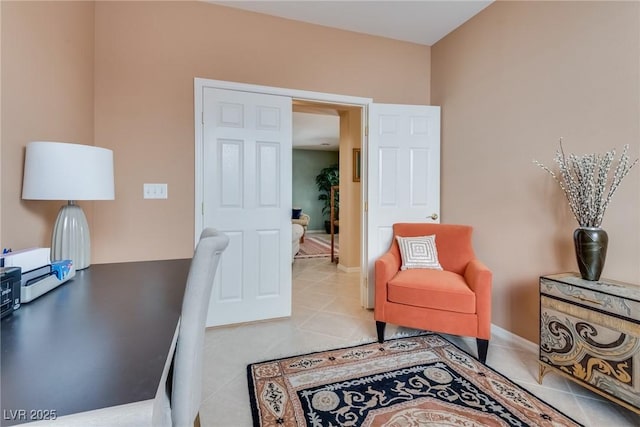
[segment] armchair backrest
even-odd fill
[[[432,235],[436,236],[435,240],[439,261],[444,270],[450,271],[463,275],[466,265],[476,257],[472,246],[472,227],[465,225],[422,223],[395,223],[393,227],[394,236],[391,249],[395,256],[401,258],[396,236],[407,237],[412,237]]]

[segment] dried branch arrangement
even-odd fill
[[[559,184],[566,196],[572,213],[581,227],[600,227],[606,210],[615,192],[623,179],[638,162],[638,158],[631,163],[628,154],[629,144],[625,145],[612,175],[610,173],[616,152],[612,149],[604,154],[587,154],[580,156],[573,154],[565,155],[562,145],[562,138],[560,138],[560,146],[553,160],[558,164],[559,174],[554,172],[543,164],[534,159],[534,163],[550,174]]]

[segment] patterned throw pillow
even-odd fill
[[[402,263],[401,270],[422,268],[425,269],[430,269],[443,270],[439,262],[437,250],[435,242],[435,235],[429,235],[431,236],[409,237],[396,236],[400,250],[402,259]]]

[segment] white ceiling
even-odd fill
[[[337,114],[333,115],[299,112],[293,111],[292,139],[294,148],[301,149],[307,149],[331,151],[339,151],[339,134],[340,120]]]
[[[250,1],[237,0],[233,1],[210,1],[212,3],[319,25],[431,46],[489,5],[494,0],[447,0],[379,1],[375,0],[335,1],[301,0],[277,1]],[[302,112],[293,112],[293,144],[294,148],[325,150],[338,150],[339,140],[339,119],[337,115]]]
[[[454,0],[372,1],[368,0],[342,1],[297,0],[289,1],[237,1],[211,1],[213,3],[270,15],[346,30],[431,46],[489,5],[494,0]]]

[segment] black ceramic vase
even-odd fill
[[[608,243],[608,236],[605,230],[600,228],[580,227],[574,231],[574,240],[576,256],[578,265],[582,278],[586,280],[593,281],[599,280],[602,271],[604,267]]]

